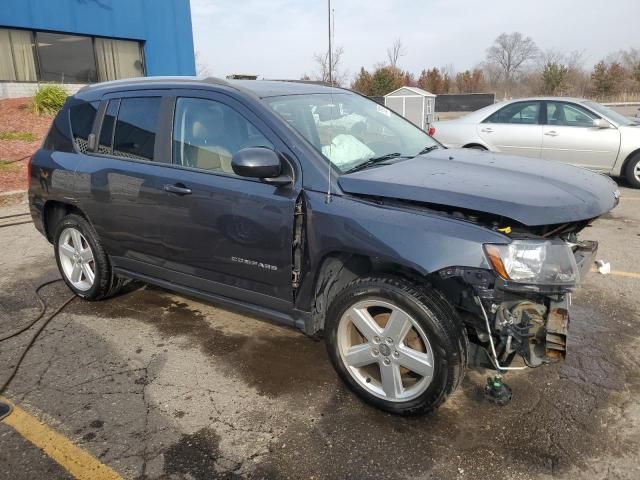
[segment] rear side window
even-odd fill
[[[115,127],[112,155],[135,159],[153,160],[155,140],[158,130],[159,116],[161,101],[161,97],[144,97],[142,98],[125,98],[121,99]]]
[[[539,117],[540,103],[536,101],[534,102],[520,102],[508,105],[499,110],[486,119],[483,123],[517,124],[533,125],[539,123],[538,119]]]
[[[70,117],[72,134],[75,147],[82,153],[86,153],[88,145],[88,138],[92,131],[95,118],[98,110],[99,102],[84,102],[70,107]]]

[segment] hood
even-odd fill
[[[468,149],[440,149],[427,154],[388,165],[374,167],[339,177],[339,184],[343,191],[352,194],[382,197],[434,204],[488,213],[509,218],[529,226],[559,224],[595,218],[614,208],[618,200],[618,187],[609,177],[588,170],[556,162],[490,153]]]

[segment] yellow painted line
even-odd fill
[[[619,197],[623,200],[629,200],[640,201],[640,197],[629,197],[621,196],[623,197]]]
[[[619,271],[612,270],[607,274],[610,275],[619,276],[631,278],[635,278],[640,279],[640,273],[635,272],[631,272]],[[597,273],[597,268],[593,268],[589,271],[596,273]]]
[[[51,429],[47,425],[12,403],[13,409],[11,414],[1,421],[10,426],[22,436],[44,452],[48,456],[59,464],[78,480],[122,480],[122,477],[109,467],[102,463],[90,454],[77,446],[67,438]],[[6,398],[1,400],[7,402]]]

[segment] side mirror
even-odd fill
[[[603,119],[594,119],[593,122],[593,127],[600,129],[605,129],[610,128],[610,123]]]
[[[240,150],[233,155],[231,162],[232,170],[239,176],[261,179],[267,183],[278,185],[283,185],[291,183],[292,179],[287,175],[281,175],[282,167],[282,163],[281,159],[275,151],[265,147],[251,147]]]

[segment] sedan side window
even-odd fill
[[[241,149],[251,147],[263,147],[274,148],[271,142],[264,137],[257,128],[241,115],[230,107],[217,101],[195,98],[178,98],[176,104],[173,133],[173,163],[180,165],[225,173],[234,174],[231,165],[232,156]]]
[[[549,125],[582,127],[589,127],[593,126],[593,121],[599,117],[585,109],[574,104],[570,104],[562,102],[547,102],[547,122]]]
[[[521,124],[534,125],[539,123],[539,117],[540,103],[536,101],[534,102],[519,102],[508,105],[499,110],[484,120],[484,123],[517,124]]]

